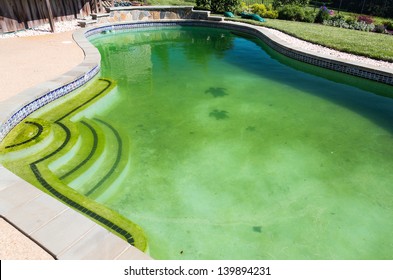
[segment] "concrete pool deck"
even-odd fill
[[[0,40],[0,89],[0,103],[35,85],[57,77],[78,64],[83,60],[83,52],[72,39],[72,35],[73,31],[61,33],[17,38],[9,38]],[[0,219],[0,259],[54,259],[51,255],[12,225],[3,219]],[[0,166],[0,183],[4,189],[5,180],[4,167]]]

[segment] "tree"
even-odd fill
[[[206,9],[210,10],[214,13],[221,13],[227,11],[234,12],[239,4],[239,0],[196,0],[196,3],[197,7]]]
[[[310,0],[274,0],[273,3],[273,7],[275,8],[280,7],[286,5],[296,5],[305,6],[309,4]]]
[[[329,0],[333,3],[329,6],[342,11],[346,11],[356,13],[362,13],[375,16],[379,16],[384,17],[393,18],[393,0],[344,0],[346,1],[340,0]]]
[[[362,9],[361,7],[361,12],[359,13],[363,14],[364,7],[366,0],[363,0]]]

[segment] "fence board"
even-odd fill
[[[45,0],[0,0],[0,32],[11,32],[33,27],[47,23],[49,14],[46,5]],[[54,18],[55,21],[64,21],[73,19],[79,17],[89,16],[96,8],[96,0],[49,0],[51,5]]]

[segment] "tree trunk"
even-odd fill
[[[341,8],[342,0],[340,0],[340,2],[338,10],[338,15],[340,12]]]
[[[362,6],[361,10],[361,14],[363,14],[363,11],[366,0],[364,0]]]

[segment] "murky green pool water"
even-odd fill
[[[391,87],[322,69],[288,59],[266,47],[261,41],[225,30],[194,27],[175,27],[155,30],[138,30],[100,35],[90,39],[103,55],[101,76],[118,82],[118,89],[112,102],[102,105],[93,115],[117,128],[122,139],[126,139],[128,163],[117,182],[96,200],[117,211],[142,227],[147,236],[151,256],[160,259],[393,259],[393,114],[393,91]]]
[[[393,88],[291,61],[272,51],[257,40],[236,35],[228,31],[203,28],[182,28],[136,31],[99,37],[92,40],[102,53],[102,76],[118,80],[121,99],[104,117],[129,132],[131,147],[131,166],[129,175],[122,186],[108,199],[102,202],[133,220],[146,231],[152,257],[166,259],[192,258],[206,259],[392,259],[393,252],[393,100],[356,87],[364,84],[363,88],[391,95]],[[338,83],[339,79],[350,81],[352,85]],[[329,80],[313,74],[326,75]]]

